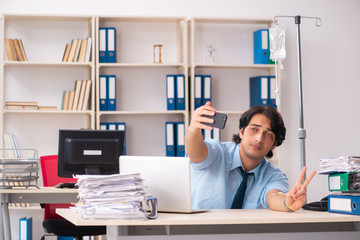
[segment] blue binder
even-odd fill
[[[178,110],[185,110],[185,76],[182,74],[178,74],[180,75],[176,75],[176,100],[175,109]]]
[[[203,100],[202,105],[205,105],[207,101],[211,101],[212,95],[212,79],[211,75],[203,75]]]
[[[107,47],[106,52],[107,56],[106,58],[106,62],[111,63],[116,63],[116,30],[114,27],[110,27],[108,28],[107,29]]]
[[[116,75],[108,75],[107,78],[107,89],[108,89],[107,93],[107,98],[108,104],[107,102],[108,111],[116,111]]]
[[[276,108],[275,93],[275,77],[273,76],[258,76],[256,77],[251,77],[250,80],[250,107],[256,106],[260,106],[271,105]]]
[[[176,122],[176,140],[177,138],[176,145],[176,156],[180,157],[184,157],[185,155],[185,126],[184,122]]]
[[[126,123],[124,122],[121,122],[117,123],[117,130],[121,130],[124,131],[124,142],[123,155],[126,155]]]
[[[212,137],[213,139],[221,141],[221,130],[218,128],[213,128],[212,133]]]
[[[107,130],[108,128],[108,124],[104,122],[101,122],[100,125],[100,130]]]
[[[360,195],[356,195],[344,194],[342,195],[329,195],[328,198],[328,212],[339,213],[351,214],[356,215],[360,215],[360,207],[359,209],[360,203]]]
[[[107,124],[107,128],[108,126],[107,130],[117,130],[117,123],[115,122],[110,122],[108,123]]]
[[[175,98],[176,86],[175,82],[176,78],[176,75],[168,75],[166,76],[166,80],[167,104],[167,110],[175,110],[176,108]]]
[[[253,33],[254,49],[254,64],[269,64],[270,51],[269,50],[269,33],[268,29],[259,29]]]
[[[22,218],[20,219],[19,220],[19,240],[32,240],[32,218]]]
[[[196,109],[201,106],[202,106],[203,99],[202,98],[203,86],[202,79],[202,75],[195,75],[194,82],[194,100],[195,104],[194,109]]]
[[[107,111],[108,109],[107,91],[107,75],[100,75],[99,78],[99,102],[100,100],[99,107],[100,111]]]
[[[107,28],[99,28],[99,62],[102,63],[106,63],[107,61],[107,55],[106,51],[107,47]]]
[[[173,122],[166,122],[165,125],[165,130],[166,152],[166,156],[175,156],[175,123]]]

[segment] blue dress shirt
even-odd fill
[[[230,209],[231,205],[238,188],[241,184],[242,178],[241,174],[237,168],[242,165],[239,152],[239,145],[232,142],[221,142],[217,140],[207,139],[205,141],[208,153],[206,158],[202,163],[191,163],[191,183],[192,205],[193,209]],[[288,192],[288,181],[286,176],[282,171],[264,158],[260,164],[249,172],[255,173],[248,177],[247,187],[243,207],[245,209],[268,208],[266,201],[266,193],[273,188],[283,192]]]

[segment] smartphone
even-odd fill
[[[209,118],[214,119],[214,123],[208,123],[202,122],[203,124],[216,128],[223,129],[225,126],[227,119],[227,115],[225,114],[220,113],[216,111],[214,116],[202,115],[205,117]]]

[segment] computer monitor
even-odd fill
[[[119,173],[119,157],[123,154],[124,146],[124,131],[116,130],[59,130],[58,161],[58,177],[73,177],[73,175],[79,174],[102,175]]]

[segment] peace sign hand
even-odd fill
[[[302,181],[306,172],[307,167],[303,167],[302,171],[300,173],[299,177],[295,186],[286,194],[285,203],[286,207],[290,209],[291,210],[295,211],[301,208],[304,204],[306,200],[306,188],[316,173],[316,171],[312,171],[310,174],[302,184]]]

